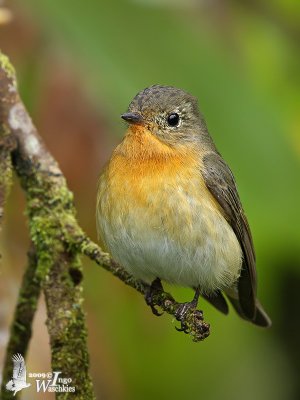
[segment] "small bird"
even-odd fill
[[[13,370],[13,376],[11,380],[6,384],[6,389],[14,392],[13,396],[15,396],[17,392],[25,388],[27,388],[32,385],[31,384],[26,382],[26,368],[25,361],[22,355],[18,353],[18,354],[13,355],[12,360],[14,365]]]
[[[128,129],[121,143],[117,146],[99,179],[96,214],[99,238],[115,260],[134,276],[151,284],[150,292],[145,296],[154,313],[158,313],[151,301],[154,291],[161,288],[161,280],[169,283],[193,288],[196,294],[191,302],[183,303],[177,319],[181,321],[189,308],[196,308],[200,294],[223,313],[228,314],[228,305],[223,294],[228,298],[237,312],[242,318],[262,327],[270,327],[271,321],[256,297],[256,262],[251,232],[238,193],[232,172],[217,150],[198,107],[197,99],[183,90],[171,86],[153,85],[139,92],[130,103],[128,111],[120,116],[128,123]]]

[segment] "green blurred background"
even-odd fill
[[[189,337],[174,331],[176,323],[166,316],[156,319],[145,305],[141,296],[87,260],[83,260],[85,273],[84,292],[88,322],[91,369],[98,399],[116,400],[165,399],[195,399],[272,400],[300,398],[300,254],[300,132],[300,2],[296,0],[133,0],[129,1],[27,0],[6,2],[11,18],[4,18],[0,27],[0,48],[10,56],[17,69],[19,85],[22,96],[47,146],[58,160],[74,193],[80,223],[90,236],[96,240],[95,221],[96,182],[99,171],[122,136],[125,128],[119,117],[136,93],[143,88],[155,83],[171,85],[186,89],[197,97],[218,148],[231,167],[237,179],[239,190],[252,230],[256,249],[260,299],[272,317],[273,327],[269,330],[262,330],[239,319],[233,311],[226,318],[203,301],[201,305],[207,321],[211,322],[211,336],[203,343],[193,344]],[[6,208],[5,225],[1,237],[2,260],[0,286],[0,368],[3,361],[5,345],[22,273],[26,262],[26,253],[29,241],[24,213],[24,197],[16,180]],[[27,371],[49,371],[50,365],[47,333],[44,323],[46,317],[44,302],[41,298],[28,358]],[[22,392],[23,399],[53,399],[52,395],[39,395],[31,388]],[[180,300],[189,300],[193,293],[189,290],[169,288]]]

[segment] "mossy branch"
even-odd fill
[[[114,261],[109,254],[102,251],[99,246],[92,241],[84,234],[78,235],[80,232],[76,227],[68,226],[68,231],[71,232],[71,237],[70,242],[73,242],[80,252],[96,262],[97,264],[113,274],[126,284],[132,287],[145,296],[150,291],[150,285],[141,280],[136,279],[131,275],[121,266]],[[202,313],[197,310],[192,309],[187,312],[183,321],[184,325],[188,328],[186,333],[190,334],[194,342],[202,341],[209,336],[210,330],[209,324],[204,321]],[[174,299],[171,294],[168,293],[163,290],[156,290],[152,298],[154,306],[158,306],[165,312],[175,317],[176,317],[181,304]]]
[[[47,309],[47,324],[50,340],[53,370],[60,370],[67,376],[71,377],[76,387],[76,397],[67,393],[57,393],[57,399],[68,399],[70,395],[77,399],[94,399],[92,385],[88,372],[89,360],[86,342],[87,331],[85,325],[85,317],[82,308],[82,291],[81,282],[82,274],[79,255],[83,254],[144,295],[149,291],[149,285],[132,277],[123,267],[114,262],[110,256],[88,238],[77,222],[72,193],[68,189],[65,179],[57,163],[45,147],[34,126],[18,94],[14,72],[6,57],[0,54],[0,143],[6,136],[10,137],[12,146],[3,152],[3,145],[0,149],[7,166],[5,170],[5,178],[1,178],[0,185],[5,191],[9,185],[12,168],[16,171],[26,195],[27,203],[27,213],[31,239],[34,245],[37,263],[34,273],[34,281],[39,282],[45,294]],[[194,341],[201,341],[209,335],[209,325],[203,321],[202,313],[196,310],[188,310],[183,321]],[[180,305],[172,296],[161,289],[156,291],[152,301],[164,311],[176,317]],[[22,332],[14,329],[14,325],[18,323],[17,310],[12,329],[16,342],[22,338]],[[32,293],[28,292],[28,302],[32,302],[37,293],[32,286]],[[24,326],[30,333],[31,318],[24,322]],[[17,346],[11,345],[8,354],[19,351]],[[24,278],[20,294],[20,299],[25,286],[29,282]],[[5,371],[8,367],[6,362]],[[27,352],[25,347],[23,353]]]
[[[34,246],[33,245],[28,253],[28,266],[23,277],[13,320],[14,321],[11,327],[9,343],[7,344],[6,357],[4,364],[6,367],[3,372],[1,392],[0,398],[3,400],[10,400],[12,397],[12,393],[7,391],[5,388],[6,383],[10,380],[13,372],[12,356],[17,353],[21,353],[25,358],[32,332],[31,328],[41,290],[41,281],[36,276],[37,258]],[[18,398],[18,395],[13,398]]]
[[[15,144],[9,132],[8,127],[6,121],[7,120],[5,112],[6,110],[0,107],[0,230],[4,211],[4,205],[9,192],[12,180],[12,175],[11,152],[15,148]],[[8,60],[5,56],[2,56],[0,63],[0,98],[3,99],[6,97],[7,85],[3,84],[3,78],[12,76],[13,72],[8,65],[9,65]]]
[[[26,195],[27,205],[27,214],[29,222],[30,236],[35,248],[37,263],[31,284],[31,288],[27,286],[30,282],[24,277],[19,297],[17,308],[11,330],[12,335],[7,353],[6,361],[2,375],[6,376],[11,364],[10,355],[19,352],[19,345],[24,340],[22,352],[25,356],[29,340],[32,318],[22,319],[22,329],[18,329],[19,317],[18,307],[23,303],[25,298],[23,294],[26,290],[27,303],[33,302],[36,298],[35,282],[39,282],[45,294],[47,309],[47,325],[50,338],[53,371],[62,371],[63,377],[70,377],[77,393],[67,392],[57,392],[55,397],[59,400],[73,398],[80,400],[94,400],[95,396],[93,392],[92,382],[89,375],[89,358],[86,341],[87,333],[85,322],[85,317],[82,307],[82,288],[80,280],[72,278],[76,276],[81,276],[81,268],[77,253],[63,238],[62,227],[70,221],[75,221],[75,211],[73,203],[73,196],[67,188],[65,180],[56,162],[44,146],[18,94],[14,73],[6,57],[0,54],[0,113],[1,139],[6,135],[11,137],[15,145],[11,153],[11,165],[17,174]]]

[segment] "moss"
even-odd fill
[[[72,386],[76,387],[76,399],[94,399],[92,392],[92,383],[88,374],[89,364],[89,357],[86,345],[87,332],[85,325],[85,315],[82,308],[82,289],[81,285],[82,269],[80,260],[77,254],[78,250],[73,245],[68,230],[69,226],[77,226],[73,201],[73,194],[66,188],[64,179],[60,177],[45,179],[43,174],[31,174],[26,178],[27,194],[27,214],[29,218],[30,234],[37,250],[38,258],[37,277],[42,280],[46,299],[48,319],[47,325],[51,340],[52,366],[53,370],[62,370],[64,375],[73,379]],[[56,395],[60,400],[71,398],[69,393],[61,393]],[[77,234],[83,234],[79,227]],[[53,179],[57,184],[53,184]]]
[[[13,149],[12,141],[9,136],[10,132],[6,129],[5,125],[0,123],[0,181],[0,207],[2,206],[8,193],[12,180],[12,172],[11,153],[12,147]]]
[[[34,288],[38,287],[44,290],[47,306],[47,324],[51,342],[52,364],[53,370],[61,370],[66,377],[72,378],[76,389],[76,398],[90,400],[94,399],[92,384],[88,371],[89,367],[89,358],[86,341],[87,333],[85,322],[85,316],[82,306],[83,301],[81,284],[82,268],[78,255],[80,251],[74,244],[68,232],[68,226],[78,227],[76,235],[83,234],[76,221],[76,214],[73,202],[73,195],[68,189],[64,178],[56,162],[43,146],[38,136],[32,135],[36,140],[38,151],[33,158],[22,133],[16,133],[19,145],[13,155],[13,164],[26,195],[27,203],[26,213],[28,217],[30,234],[36,253],[34,272],[29,279],[24,277],[11,334],[11,352],[19,352],[25,355],[31,333],[32,318],[37,304],[38,292],[34,292]],[[22,106],[17,93],[13,90],[11,85],[15,83],[15,72],[7,57],[0,53],[0,72],[2,100],[1,109],[4,121],[0,121],[3,125],[1,135],[5,133],[5,119],[12,107]],[[11,159],[6,157],[1,164],[2,171],[0,184],[5,188],[10,179],[11,165],[6,163]],[[73,398],[72,394],[66,393],[58,393],[56,398],[61,399]],[[6,360],[4,371],[8,371],[11,360]],[[22,108],[25,120],[29,119],[26,110]],[[22,340],[25,331],[27,335],[26,340]],[[28,314],[25,310],[33,312]]]
[[[13,354],[20,353],[25,356],[31,336],[31,326],[37,306],[40,293],[41,282],[36,279],[35,274],[37,265],[37,261],[34,249],[32,249],[28,255],[28,266],[24,275],[15,311],[13,325],[12,323],[9,342],[7,347],[6,358],[3,370],[3,381],[0,398],[4,400],[12,399],[12,394],[5,389],[5,383],[9,380],[12,375],[13,363],[12,365],[11,358]]]
[[[3,151],[0,155],[0,192],[1,190],[5,191],[3,201],[7,195],[7,193],[12,181],[12,167],[11,163],[10,152]]]
[[[14,68],[10,62],[8,57],[1,52],[1,49],[0,52],[0,68],[2,68],[5,72],[8,78],[13,79],[11,80],[15,81],[16,77],[15,69]]]
[[[81,399],[93,399],[92,390],[92,384],[88,375],[89,357],[87,349],[83,344],[87,341],[87,333],[85,325],[85,316],[82,306],[82,286],[79,284],[74,284],[73,280],[69,272],[69,268],[81,270],[81,264],[79,258],[76,253],[70,254],[62,252],[56,254],[55,262],[49,273],[48,279],[45,283],[45,295],[49,318],[47,324],[51,340],[52,358],[52,366],[54,370],[59,369],[63,371],[64,377],[68,377],[72,378],[72,386],[76,386],[76,398]],[[65,392],[58,395],[59,400],[69,398]]]
[[[9,194],[12,182],[12,167],[11,162],[10,151],[4,147],[0,148],[0,228],[1,230],[1,225],[4,212],[4,208],[8,195]]]

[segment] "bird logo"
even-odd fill
[[[6,389],[10,391],[14,392],[13,396],[15,396],[17,392],[25,388],[28,388],[31,384],[26,382],[26,368],[25,361],[22,355],[18,353],[12,356],[13,365],[13,374],[12,378],[6,385]]]

